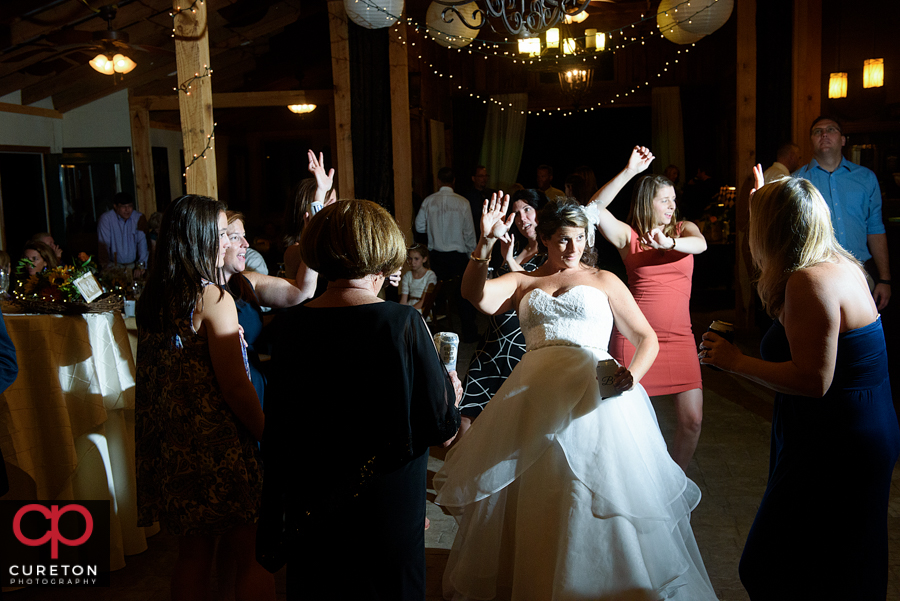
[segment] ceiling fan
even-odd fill
[[[117,13],[117,5],[109,4],[96,9],[97,14],[107,22],[106,30],[88,31],[73,29],[65,29],[46,34],[43,39],[48,44],[41,44],[36,49],[11,57],[1,62],[20,62],[41,53],[55,53],[43,62],[53,59],[53,64],[59,64],[58,58],[75,53],[83,54],[91,58],[89,64],[97,71],[106,74],[127,73],[137,66],[133,58],[137,58],[137,52],[173,55],[172,51],[150,45],[130,43],[128,32],[115,30],[111,24]]]

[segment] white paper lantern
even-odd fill
[[[691,0],[690,4],[679,8],[679,15],[684,12],[684,16],[679,17],[679,27],[687,32],[698,34],[709,35],[724,25],[728,20],[733,10],[734,0]]]
[[[662,34],[669,40],[677,44],[691,44],[703,38],[706,34],[688,32],[682,28],[679,22],[687,20],[687,16],[683,11],[687,5],[679,6],[675,8],[678,5],[683,4],[684,0],[662,0],[658,8],[657,21],[658,26]]]
[[[478,34],[479,29],[472,29],[465,25],[459,17],[451,11],[447,11],[447,18],[451,22],[446,22],[442,16],[443,11],[449,7],[432,1],[426,14],[426,22],[428,26],[428,33],[440,45],[452,48],[461,48],[471,43]],[[474,15],[479,6],[473,1],[457,8],[458,12],[465,17],[466,21],[473,25],[480,25],[484,15]]]
[[[395,23],[403,12],[404,0],[344,0],[344,6],[349,19],[358,25],[370,29],[376,29],[389,27]]]

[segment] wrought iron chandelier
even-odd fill
[[[434,3],[448,7],[442,11],[442,18],[446,23],[457,17],[468,29],[479,30],[488,23],[494,31],[501,33],[495,24],[500,22],[507,33],[514,36],[524,35],[528,36],[540,34],[553,27],[564,17],[573,17],[585,11],[592,0],[434,0]]]

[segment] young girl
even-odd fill
[[[400,290],[401,294],[400,299],[401,304],[411,305],[421,313],[425,292],[430,284],[437,285],[437,275],[428,268],[428,249],[422,245],[416,245],[408,251],[408,262],[411,269],[402,275]]]

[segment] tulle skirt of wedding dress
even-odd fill
[[[605,351],[580,347],[554,346],[529,351],[456,449],[452,450],[435,480],[438,502],[457,517],[459,528],[444,576],[444,596],[448,599],[539,601],[683,599],[697,601],[716,599],[690,526],[690,513],[700,500],[700,491],[669,457],[648,397],[640,386],[619,396],[601,400],[595,373],[596,360],[609,358]]]

